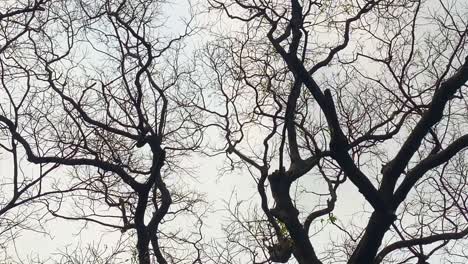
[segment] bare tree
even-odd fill
[[[23,32],[19,29],[16,38],[6,31],[5,39],[10,48],[8,59],[24,66],[15,68],[20,74],[12,75],[10,64],[2,63],[2,76],[11,75],[11,81],[3,85],[5,92],[13,94],[9,101],[14,113],[3,111],[0,115],[1,129],[7,131],[13,145],[9,149],[14,155],[19,147],[31,163],[53,168],[61,165],[64,169],[53,178],[67,180],[48,182],[57,195],[41,201],[54,217],[99,224],[123,232],[135,232],[138,263],[150,263],[153,258],[159,263],[201,262],[203,196],[186,186],[191,173],[181,162],[182,157],[187,157],[200,146],[203,130],[192,121],[202,118],[199,113],[186,111],[179,102],[188,88],[185,81],[193,69],[182,63],[184,40],[196,30],[192,14],[179,27],[179,33],[175,34],[165,28],[163,11],[166,6],[164,1],[139,0],[115,1],[111,0],[99,1],[77,0],[73,1],[38,1],[23,11],[12,9],[0,14],[1,19],[28,12],[36,15],[40,24],[30,27],[28,20],[21,25],[29,29]],[[170,225],[179,216],[194,222],[187,222],[184,228]],[[13,48],[13,38],[22,39],[21,45]],[[47,171],[32,181],[40,181]],[[10,30],[7,26],[2,24],[2,30]]]
[[[225,144],[217,149],[226,152],[233,168],[241,167],[253,176],[257,184],[263,218],[254,222],[264,228],[245,227],[252,239],[261,235],[271,242],[263,247],[268,249],[269,255],[264,262],[287,262],[292,254],[298,263],[352,263],[428,263],[429,259],[451,261],[464,254],[454,250],[465,242],[468,233],[465,149],[468,145],[466,99],[468,75],[467,36],[468,32],[467,7],[465,1],[298,1],[269,1],[211,0],[211,8],[220,11],[237,26],[231,34],[225,33],[204,50],[198,65],[204,74],[195,80],[199,85],[199,93],[193,95],[193,109],[203,110],[212,116],[203,125],[219,128]],[[338,188],[348,182],[356,187],[367,205],[357,223],[344,223],[333,214],[337,201],[344,198]],[[330,241],[328,249],[319,252],[313,238],[325,221],[345,239]],[[254,250],[245,243],[244,253],[261,257],[262,248]],[[268,229],[275,231],[269,236]],[[214,97],[219,101],[209,102]]]
[[[21,217],[6,215],[21,205],[36,213],[31,204],[43,205],[52,216],[63,219],[97,224],[135,238],[138,263],[200,263],[205,262],[228,263],[244,262],[265,263],[296,261],[300,263],[427,263],[432,260],[450,263],[466,259],[465,247],[468,228],[466,147],[468,143],[466,91],[468,76],[467,34],[467,5],[462,1],[432,0],[375,0],[305,1],[210,0],[210,10],[220,10],[228,21],[237,21],[232,32],[223,32],[196,57],[195,65],[189,65],[184,54],[185,40],[197,30],[191,15],[175,34],[164,26],[166,2],[147,0],[38,0],[34,1],[8,1],[0,9],[0,30],[1,102],[0,109],[1,151],[10,157],[11,175],[8,183],[3,177],[2,189],[9,189],[1,203],[0,216],[8,220],[5,231],[32,215],[23,210]],[[216,151],[226,153],[232,169],[239,169],[254,179],[260,200],[245,207],[234,199],[227,205],[226,243],[203,244],[204,197],[188,186],[192,173],[183,160],[199,149],[206,129],[213,127],[221,131],[222,139]],[[352,185],[359,191],[363,208],[356,219],[343,219],[335,214],[338,203],[347,197],[343,190]],[[63,261],[111,261],[102,258],[100,251],[78,249],[61,255]],[[326,229],[337,234],[321,247],[318,241]],[[174,224],[178,219],[189,220],[184,226]],[[34,173],[23,173],[22,168],[35,168]],[[23,156],[35,165],[26,165]]]

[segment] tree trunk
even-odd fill
[[[294,242],[294,249],[293,254],[297,261],[301,264],[322,264],[322,262],[318,259],[311,243],[307,232],[300,223],[297,218],[293,219],[293,220],[286,224],[290,233],[291,237]]]
[[[368,264],[373,263],[374,259],[381,244],[385,234],[389,229],[391,225],[395,220],[395,216],[375,211],[371,216],[365,232],[358,245],[348,262],[348,264]]]
[[[271,209],[272,214],[279,220],[284,223],[289,233],[294,244],[294,248],[293,255],[300,264],[322,264],[316,255],[316,254],[309,238],[308,233],[300,222],[298,218],[299,213],[292,202],[291,198],[289,194],[291,183],[290,178],[287,177],[284,172],[276,171],[269,176],[270,187],[276,204],[275,208]]]
[[[135,228],[137,232],[137,247],[139,264],[150,264],[150,259],[149,248],[150,238],[147,227],[144,223],[145,212],[147,207],[148,194],[148,190],[140,190],[138,193],[138,201],[137,206],[135,212]]]
[[[139,264],[150,264],[149,245],[149,238],[147,233],[146,230],[141,230],[137,229],[137,244],[138,256]]]

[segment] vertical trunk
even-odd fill
[[[146,233],[146,228],[141,229],[137,227],[137,244],[138,256],[139,264],[150,264],[149,245],[149,239],[147,231]]]
[[[159,224],[167,213],[172,202],[170,191],[167,188],[161,176],[161,169],[164,164],[165,158],[165,152],[160,145],[161,140],[154,136],[150,143],[153,154],[153,162],[150,177],[143,187],[137,191],[138,193],[138,204],[135,213],[135,226],[137,230],[137,245],[140,264],[150,264],[150,259],[149,244],[152,243],[154,254],[158,263],[163,264],[167,263],[160,249],[157,236],[157,232]],[[144,224],[145,214],[148,204],[148,198],[151,189],[154,190],[153,205],[155,210],[148,224]],[[160,205],[158,207],[156,200],[156,192],[157,188],[160,191],[161,197]]]
[[[307,232],[297,218],[294,218],[286,224],[292,239],[294,242],[294,249],[293,254],[297,261],[301,264],[321,264],[321,262],[316,255],[311,243]]]
[[[307,230],[304,227],[300,222],[298,218],[299,213],[292,202],[291,198],[289,194],[291,184],[290,180],[284,172],[276,171],[269,176],[270,187],[277,206],[273,209],[271,209],[272,214],[278,219],[285,224],[294,245],[293,255],[300,264],[321,264],[321,262],[318,258],[310,241]]]
[[[156,233],[153,237],[152,235],[151,241],[154,253],[155,256],[158,264],[167,264],[167,262],[166,260],[162,254],[161,250],[159,246],[159,243],[158,238]]]
[[[395,216],[375,211],[371,216],[365,232],[358,245],[348,262],[348,264],[368,264],[373,263],[374,259],[381,244],[385,234],[389,229],[391,225],[395,219]]]
[[[148,191],[143,188],[138,191],[138,201],[135,212],[135,228],[137,232],[137,247],[139,264],[150,264],[150,259],[149,248],[150,238],[147,227],[144,222],[145,214],[147,206],[148,198]]]

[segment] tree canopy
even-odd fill
[[[109,251],[110,244],[79,245],[73,250],[62,250],[47,259],[34,260],[38,263],[289,263],[310,264],[333,263],[464,263],[468,261],[468,165],[466,149],[468,145],[468,4],[461,0],[286,0],[213,0],[170,3],[157,0],[7,0],[0,8],[0,143],[1,167],[0,242],[6,252],[5,263],[18,261],[8,253],[18,236],[33,231],[49,234],[48,220],[96,226],[121,235]],[[233,190],[222,198],[225,207],[219,208],[219,200],[210,200],[210,190],[220,186]],[[218,181],[207,183],[208,172],[198,168],[213,166],[222,158]],[[252,184],[254,188],[233,188],[227,178]]]

